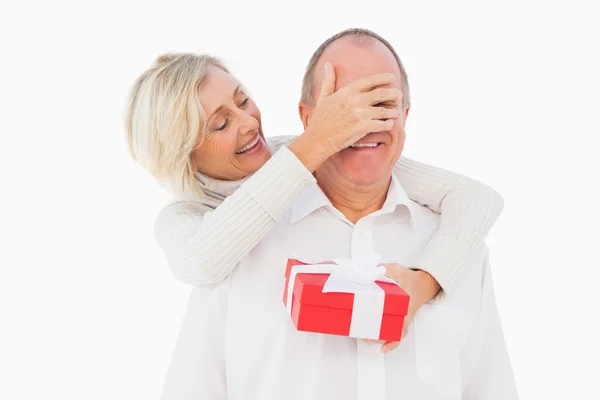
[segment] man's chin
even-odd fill
[[[364,188],[375,186],[379,187],[379,184],[382,184],[385,177],[384,174],[382,174],[376,177],[361,177],[353,179],[351,182],[355,185],[359,187],[366,187]],[[390,179],[387,177],[386,181]]]
[[[389,173],[387,166],[390,162],[382,157],[366,157],[361,154],[357,154],[352,151],[345,150],[340,152],[336,162],[338,165],[337,169],[348,181],[361,186],[369,186],[377,183],[386,178]]]
[[[389,174],[387,170],[379,166],[372,168],[348,169],[344,168],[340,171],[346,180],[351,183],[357,186],[362,186],[366,187],[370,186],[375,185],[385,180],[389,179]]]

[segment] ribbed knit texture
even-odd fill
[[[437,213],[441,213],[440,226],[425,248],[420,254],[415,266],[428,272],[436,279],[445,292],[451,289],[454,278],[477,247],[484,241],[503,208],[504,202],[502,196],[491,188],[473,179],[432,166],[401,157],[396,165],[395,174],[408,195],[412,200],[429,208]]]
[[[300,192],[315,180],[313,176],[286,146],[294,137],[269,138],[270,147],[277,151],[263,167],[250,177],[238,182],[222,182],[203,175],[197,176],[207,194],[205,198],[192,201],[177,201],[170,204],[161,211],[155,223],[155,237],[165,252],[170,266],[175,276],[185,282],[198,285],[220,282],[231,273],[240,260],[244,257],[258,244],[293,203]],[[401,157],[396,166],[394,173],[411,199],[441,214],[440,227],[418,258],[417,265],[412,266],[429,272],[446,292],[451,290],[453,279],[477,246],[483,242],[503,208],[503,199],[496,191],[477,181],[442,169]]]

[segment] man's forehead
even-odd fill
[[[338,64],[332,63],[336,74],[336,90],[340,88],[344,87],[358,79],[372,75],[383,73],[392,73],[396,78],[392,83],[385,86],[394,87],[398,86],[400,79],[400,73],[392,68],[388,68],[368,63],[363,64],[357,63],[353,65],[343,64]]]
[[[392,73],[396,78],[391,87],[399,87],[401,80],[401,72],[397,61],[391,51],[382,43],[376,40],[366,43],[357,44],[343,38],[331,44],[324,52],[317,66],[318,76],[317,87],[322,83],[323,75],[323,67],[326,62],[330,62],[333,66],[336,73],[336,90],[360,78],[381,73]]]

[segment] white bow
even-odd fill
[[[377,280],[379,280],[385,276],[386,268],[380,265],[382,258],[380,254],[373,252],[366,252],[357,254],[357,257],[351,258],[335,259],[334,261],[338,266],[333,272],[331,276],[336,277],[344,277],[349,280],[356,283],[365,285],[372,284]],[[323,291],[324,293],[329,291],[326,284]]]

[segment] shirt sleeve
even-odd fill
[[[316,180],[313,176],[287,147],[281,147],[265,165],[251,177],[233,194],[214,210],[210,211],[200,202],[188,201],[173,203],[162,210],[154,225],[155,238],[165,253],[173,274],[183,282],[198,285],[220,282],[228,276],[243,257],[259,243],[291,205],[301,191]]]
[[[473,179],[439,168],[401,157],[395,167],[395,174],[410,198],[414,201],[427,207],[441,215],[440,226],[418,257],[416,267],[428,272],[437,280],[444,292],[451,291],[454,278],[477,247],[482,244],[502,210],[504,202],[502,196],[491,188]],[[443,292],[436,299],[443,299]]]
[[[486,259],[486,265],[482,285],[482,294],[481,309],[472,329],[463,357],[469,365],[468,369],[463,366],[463,372],[467,375],[466,384],[463,390],[463,399],[468,400],[518,400],[518,394],[507,348],[496,303],[489,264]]]
[[[219,284],[193,287],[184,318],[160,399],[165,400],[191,400],[206,399],[223,400],[227,399],[227,389],[225,367],[225,349],[227,329],[226,325],[230,284],[230,278]]]

